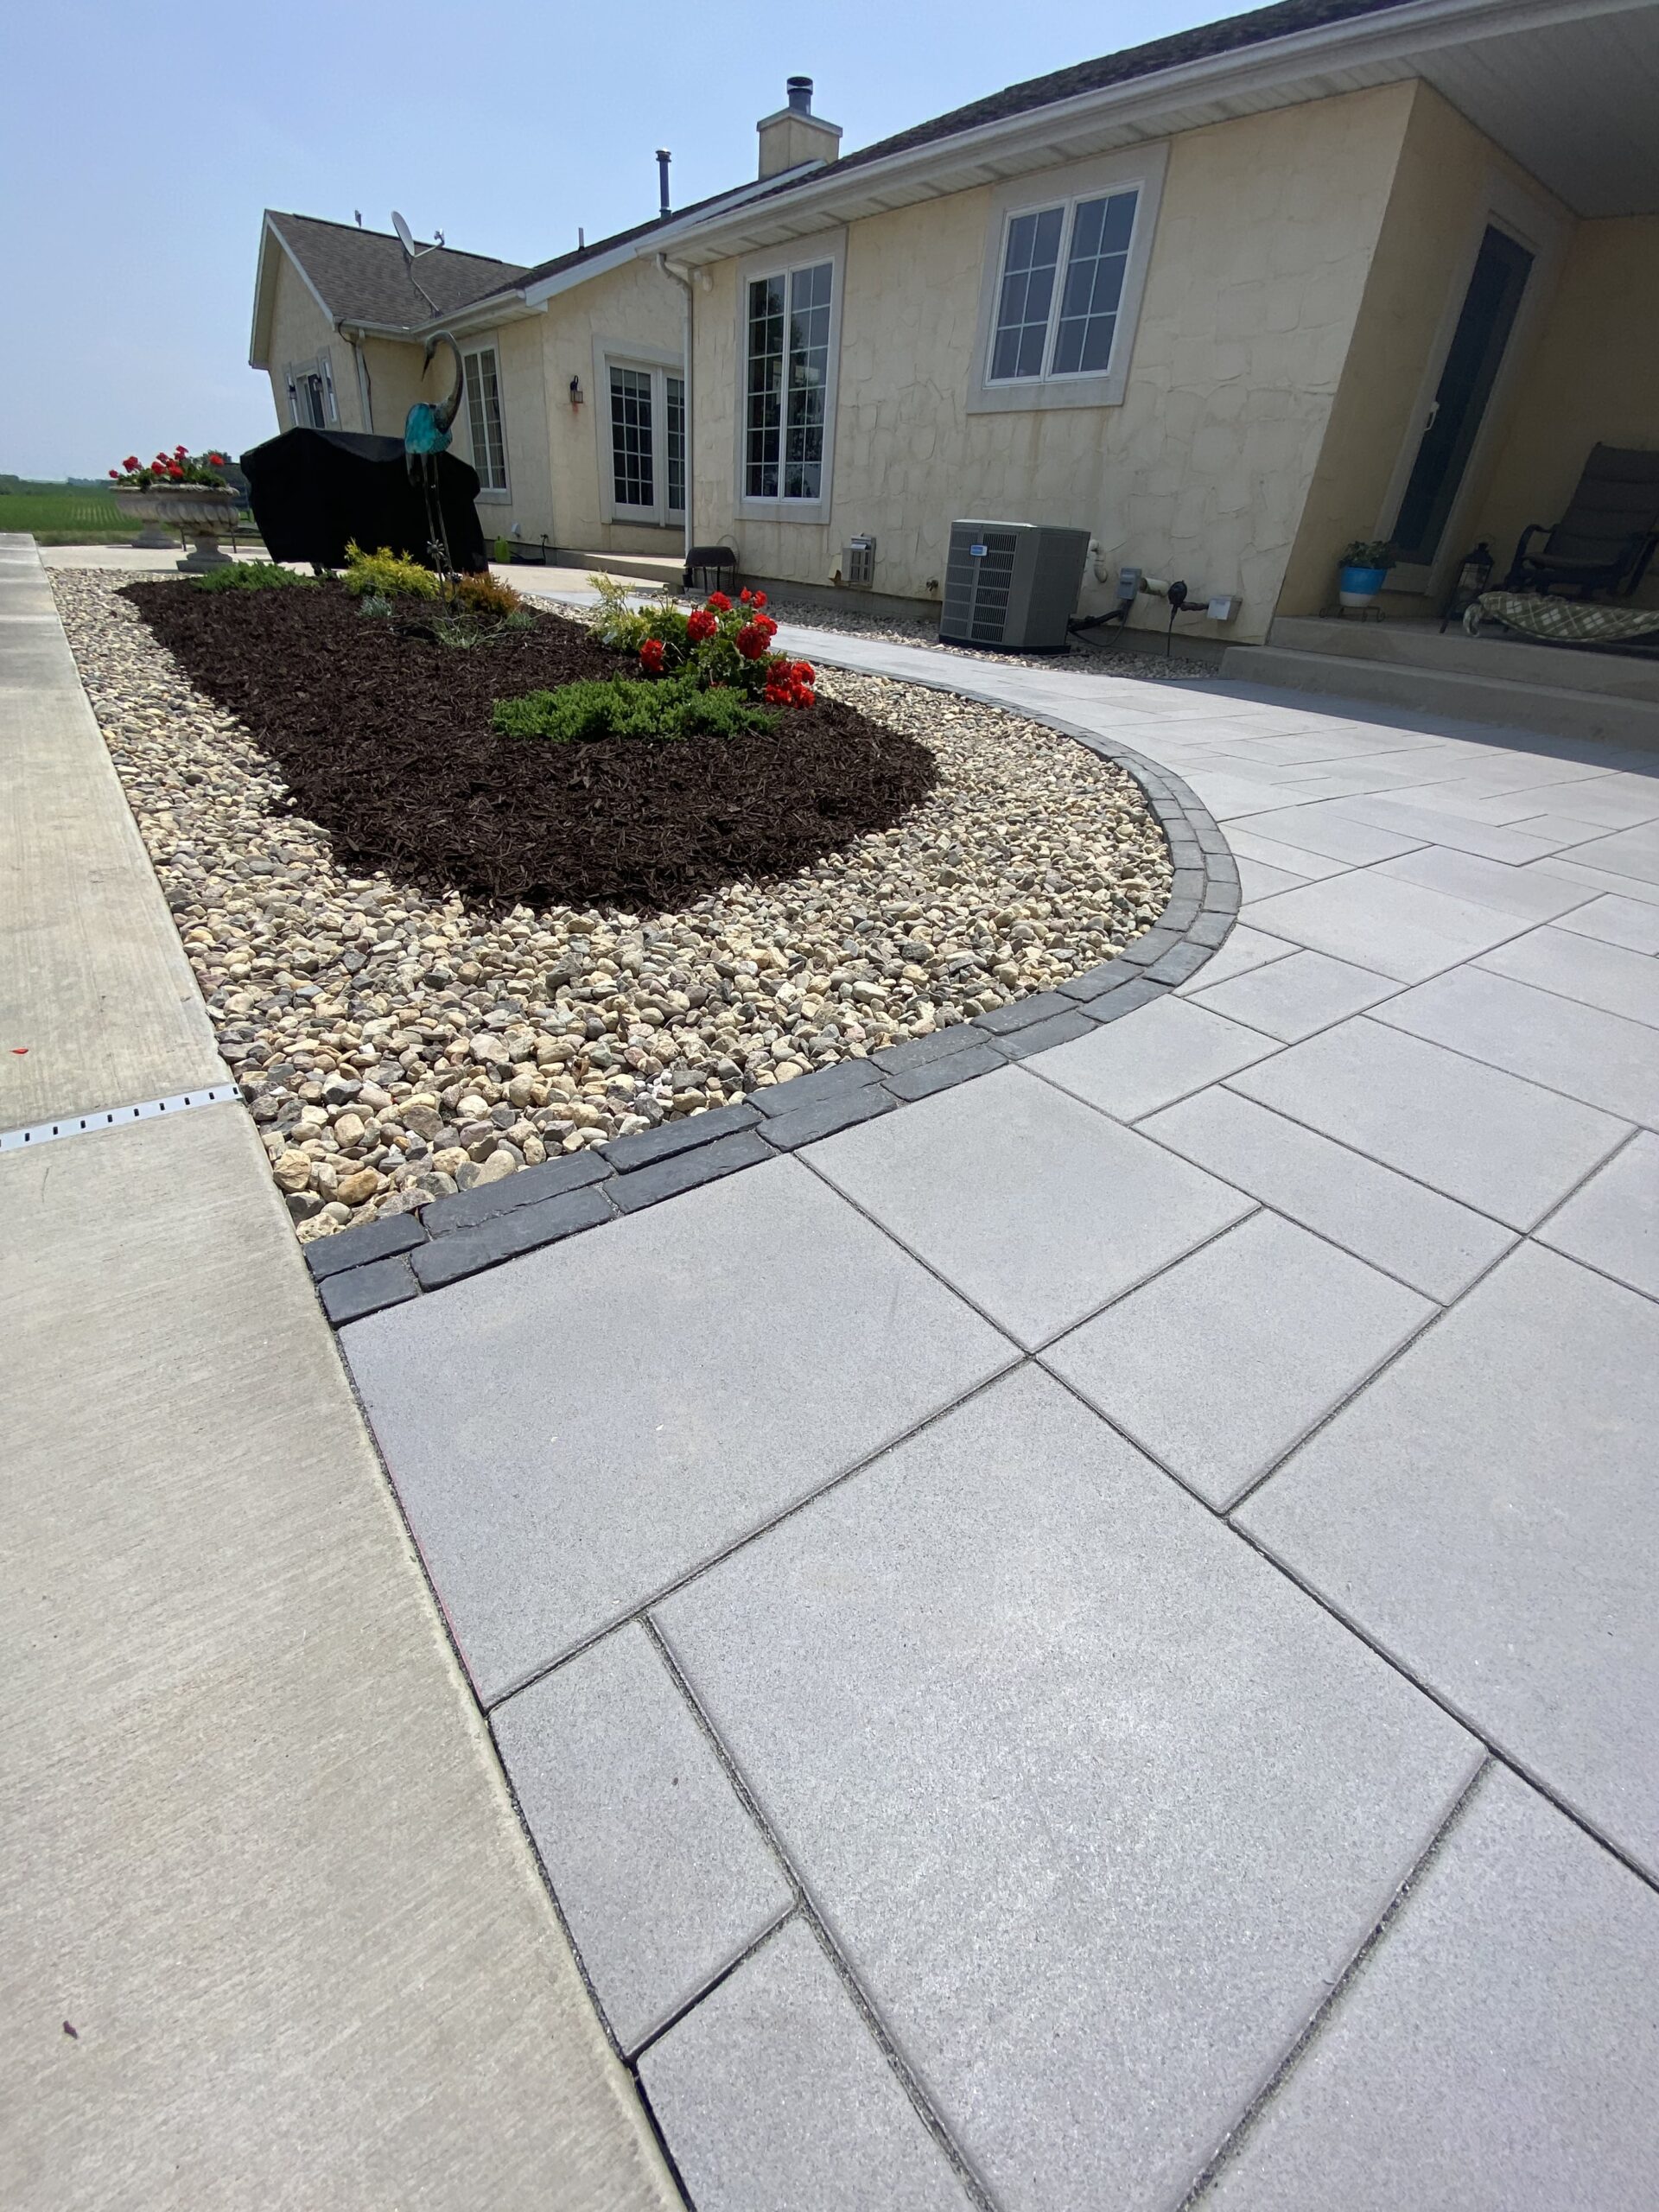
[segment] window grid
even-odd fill
[[[474,463],[482,490],[505,492],[508,486],[497,358],[494,348],[481,348],[463,356]]]
[[[834,265],[827,262],[753,280],[748,286],[744,487],[747,498],[815,501],[822,498]]]
[[[665,377],[664,391],[666,501],[669,512],[683,514],[685,507],[686,438],[685,385],[683,378],[671,374]]]
[[[1007,225],[988,382],[1040,381],[1052,377],[1104,374],[1109,366],[1139,197],[1138,187],[1017,215]],[[1056,289],[1063,238],[1065,243],[1064,282]]]
[[[612,365],[610,369],[613,498],[617,506],[651,508],[655,505],[652,384],[649,372]]]

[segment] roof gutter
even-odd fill
[[[975,156],[1052,149],[1071,127],[1115,118],[1131,123],[1140,113],[1219,92],[1267,90],[1321,67],[1346,68],[1405,60],[1427,47],[1456,44],[1483,27],[1496,35],[1638,9],[1652,0],[1414,0],[1383,15],[1351,19],[1196,60],[1039,105],[862,163],[852,156],[787,189],[773,189],[768,207],[824,216],[868,186],[902,181]],[[660,247],[718,248],[722,237],[736,229],[740,211],[734,207],[669,226],[653,241]]]

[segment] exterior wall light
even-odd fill
[[[569,391],[570,404],[575,408],[580,408],[585,401],[580,375],[573,375],[569,380]]]

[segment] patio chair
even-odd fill
[[[1599,592],[1627,597],[1639,584],[1659,542],[1659,453],[1599,445],[1592,449],[1567,512],[1555,525],[1529,524],[1521,536],[1505,586],[1508,590],[1542,592],[1575,586],[1581,598]],[[1547,531],[1542,549],[1530,550],[1532,539]]]
[[[714,576],[714,588],[723,589],[736,583],[737,573],[737,558],[733,548],[721,544],[705,544],[692,547],[688,554],[682,582],[688,588],[696,583],[697,588],[707,589],[710,575]]]

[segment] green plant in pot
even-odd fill
[[[1385,585],[1389,569],[1395,565],[1397,556],[1388,541],[1353,541],[1339,556],[1338,594],[1340,605],[1345,608],[1363,608],[1373,605]]]

